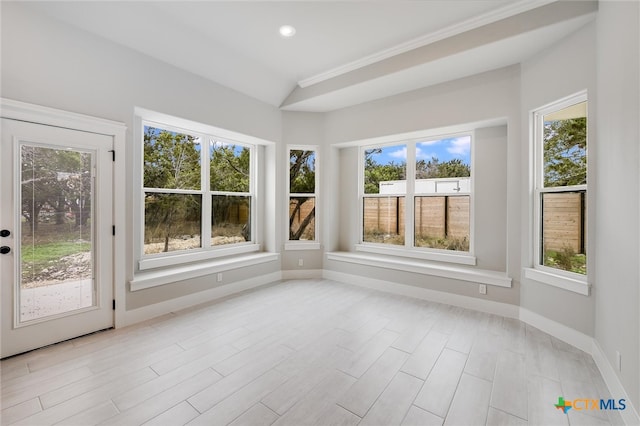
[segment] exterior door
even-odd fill
[[[0,154],[0,231],[1,325],[1,358],[114,326],[113,316],[112,181],[113,166],[111,152],[114,139],[110,136],[2,118]]]

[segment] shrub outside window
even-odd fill
[[[180,253],[213,249],[219,246],[245,243],[253,241],[252,222],[254,199],[253,184],[253,146],[223,140],[214,136],[200,134],[173,128],[167,125],[144,122],[143,186],[144,200],[144,221],[143,256],[158,255],[171,252]]]
[[[580,95],[543,109],[535,113],[536,171],[536,223],[535,232],[537,266],[575,274],[587,275],[587,232],[587,106],[586,95]]]
[[[361,151],[364,171],[362,194],[362,242],[423,250],[441,250],[461,252],[470,252],[471,194],[471,135],[462,135],[454,137],[426,139],[391,145],[366,147]]]

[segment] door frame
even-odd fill
[[[0,117],[10,119],[105,135],[113,138],[114,170],[119,171],[113,173],[113,183],[112,214],[115,233],[112,247],[113,271],[113,294],[115,306],[114,313],[114,327],[116,328],[126,325],[124,320],[126,289],[126,218],[126,167],[125,161],[126,133],[127,128],[124,123],[24,102],[4,98],[0,98]]]

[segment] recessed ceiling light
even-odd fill
[[[284,25],[280,27],[279,32],[282,37],[289,38],[295,35],[296,31],[296,30],[293,26],[289,25]]]

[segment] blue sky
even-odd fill
[[[416,154],[417,160],[423,159],[427,161],[434,157],[438,158],[442,162],[448,161],[454,159],[460,159],[466,164],[470,164],[470,146],[471,140],[470,136],[463,136],[459,137],[431,140],[417,143],[416,148]],[[382,153],[374,156],[375,161],[380,164],[387,164],[391,162],[400,163],[406,161],[406,145],[397,145],[382,148]]]

